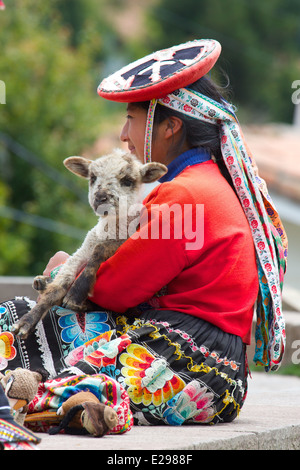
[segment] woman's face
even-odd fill
[[[174,147],[176,150],[176,142],[180,141],[180,137],[182,130],[182,121],[178,118],[172,115],[170,118],[166,119],[156,126],[154,130],[151,154],[152,161],[158,162],[167,165],[178,155],[174,151]],[[147,111],[141,107],[132,103],[127,104],[127,117],[126,122],[121,132],[120,138],[122,142],[126,142],[128,146],[128,150],[138,158],[142,162],[144,162],[144,147],[147,115]],[[185,146],[181,146],[181,152],[187,149],[186,144]]]
[[[129,152],[137,156],[138,159],[143,162],[144,160],[144,147],[145,133],[147,114],[146,110],[140,107],[130,103],[127,106],[127,113],[126,122],[122,129],[120,137],[121,141],[127,143]]]

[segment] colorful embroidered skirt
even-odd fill
[[[25,341],[13,337],[9,330],[11,325],[33,306],[29,299],[17,298],[0,305],[0,372],[21,367],[34,370],[41,367],[47,370],[50,375],[50,382],[59,375],[67,380],[73,377],[92,376],[102,374],[120,386],[120,390],[125,391],[130,400],[130,406],[135,424],[154,425],[168,424],[175,425],[198,423],[209,423],[230,422],[237,416],[245,400],[247,388],[247,372],[244,345],[239,337],[224,332],[218,328],[198,318],[178,312],[145,309],[139,311],[139,315],[126,316],[104,311],[95,306],[95,310],[82,314],[60,307],[54,307],[37,327],[36,331]],[[43,407],[40,401],[38,405],[40,412]],[[36,411],[33,406],[30,411]]]

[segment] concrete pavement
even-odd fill
[[[128,432],[122,435],[109,435],[102,438],[94,438],[90,436],[78,436],[37,434],[43,439],[38,449],[43,450],[101,450],[106,451],[106,457],[118,455],[118,451],[129,451],[139,450],[158,451],[167,451],[171,450],[180,451],[207,450],[293,450],[300,449],[300,378],[260,372],[255,372],[249,382],[249,390],[247,399],[239,417],[234,422],[212,426],[193,426],[171,427],[162,426],[142,427],[134,427]]]

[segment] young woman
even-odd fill
[[[214,64],[220,52],[220,46],[216,41],[204,40],[191,42],[153,54],[122,69],[102,82],[98,93],[105,98],[127,103],[127,118],[121,133],[121,140],[127,144],[129,151],[142,161],[158,161],[168,166],[168,172],[144,200],[144,216],[138,229],[99,270],[92,298],[96,309],[83,316],[59,307],[51,310],[43,325],[38,326],[36,352],[27,348],[23,360],[27,368],[41,361],[52,376],[69,366],[69,371],[91,374],[101,372],[116,379],[128,393],[135,422],[142,424],[216,423],[232,421],[238,414],[245,400],[247,389],[246,346],[249,342],[255,304],[258,317],[256,361],[270,369],[279,366],[284,348],[284,323],[282,318],[280,292],[285,264],[285,233],[245,145],[235,114],[206,74]],[[7,316],[20,316],[20,310],[29,310],[23,299],[18,306],[12,301],[3,305]],[[60,252],[52,258],[46,269],[46,275],[68,255]]]

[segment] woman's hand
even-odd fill
[[[44,276],[50,276],[52,270],[56,267],[62,264],[68,259],[70,255],[63,251],[58,251],[60,252],[55,253],[53,257],[51,257],[43,273]]]

